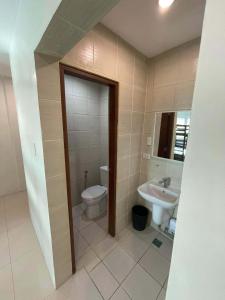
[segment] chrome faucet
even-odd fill
[[[168,188],[170,186],[171,182],[171,177],[163,177],[159,182],[159,184],[163,185],[164,188]]]

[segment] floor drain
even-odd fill
[[[156,247],[160,248],[162,244],[162,241],[161,241],[156,238],[152,241],[152,245],[153,243]]]

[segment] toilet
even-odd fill
[[[108,180],[108,166],[101,166],[100,169],[100,184],[102,185],[98,185],[92,186],[84,190],[81,195],[82,201],[85,205],[85,213],[88,219],[94,219],[99,217],[105,213],[107,208]]]

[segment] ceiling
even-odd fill
[[[158,0],[121,0],[104,18],[102,21],[103,24],[121,37],[138,50],[148,57],[153,57],[165,51],[180,45],[186,42],[201,36],[202,24],[203,23],[204,9],[206,0],[175,0],[174,4],[169,9],[165,10],[160,9],[158,5]]]
[[[9,56],[8,56],[11,40],[13,36],[15,21],[17,14],[19,4],[19,0],[0,0],[0,75],[10,75],[9,60]]]

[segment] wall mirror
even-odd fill
[[[152,155],[156,157],[175,160],[180,161],[184,161],[185,157],[190,125],[191,111],[178,111],[176,112],[157,112],[155,115],[154,133],[153,146],[153,151]]]

